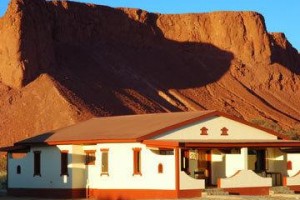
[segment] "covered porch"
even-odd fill
[[[300,142],[291,140],[277,140],[273,141],[267,140],[254,141],[236,140],[225,141],[215,140],[188,141],[190,140],[173,140],[163,141],[153,140],[151,141],[146,141],[147,146],[173,146],[173,148],[178,149],[178,161],[179,181],[187,180],[184,176],[189,176],[191,183],[197,183],[192,180],[204,180],[204,188],[219,187],[231,193],[250,195],[268,195],[270,186],[291,186],[295,189],[300,188]]]

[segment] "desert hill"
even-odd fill
[[[262,16],[254,12],[215,12],[211,13],[170,15],[150,13],[138,9],[116,8],[63,1],[25,0],[12,0],[6,13],[0,20],[0,145],[9,145],[16,141],[35,134],[69,125],[96,116],[103,116],[139,113],[164,112],[216,109],[232,114],[250,121],[254,119],[262,119],[277,123],[285,129],[289,129],[299,125],[300,119],[300,55],[286,39],[283,33],[268,33]]]

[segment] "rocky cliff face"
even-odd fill
[[[2,137],[0,144],[10,144],[15,141],[34,134],[68,125],[95,116],[155,112],[166,112],[211,109],[217,109],[249,120],[261,118],[278,123],[285,128],[292,128],[300,122],[300,91],[299,87],[300,57],[298,53],[286,39],[283,33],[267,33],[262,15],[254,12],[221,12],[197,14],[169,15],[155,14],[135,9],[115,9],[107,7],[72,2],[35,0],[12,0],[4,17],[0,19],[0,79],[2,83],[0,89],[0,126]]]

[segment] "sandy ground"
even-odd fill
[[[273,194],[275,195],[263,196],[253,196],[233,195],[228,195],[224,196],[220,195],[212,195],[205,197],[198,198],[180,199],[181,200],[294,200],[298,199],[300,200],[300,194]],[[20,197],[17,197],[7,196],[5,190],[0,190],[0,200],[49,200],[49,197],[48,199],[40,198]],[[89,200],[87,199],[77,199],[80,200]],[[170,199],[160,199],[163,200],[172,200]],[[55,199],[58,200],[66,200],[64,199]],[[152,199],[147,199],[150,200]]]
[[[199,198],[181,199],[179,200],[294,200],[298,199],[300,200],[300,195],[298,194],[274,194],[276,195],[268,196],[232,196],[234,195],[223,196],[217,195],[219,196],[211,196]],[[0,196],[0,200],[48,200],[50,199],[34,198],[28,198],[16,197]],[[65,200],[63,199],[55,199],[58,200]],[[86,199],[78,199],[81,200],[88,200]]]

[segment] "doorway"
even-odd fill
[[[185,173],[192,177],[196,179],[205,179],[205,184],[207,185],[211,185],[211,152],[210,150],[190,149],[182,149],[181,152],[181,171],[185,171]]]

